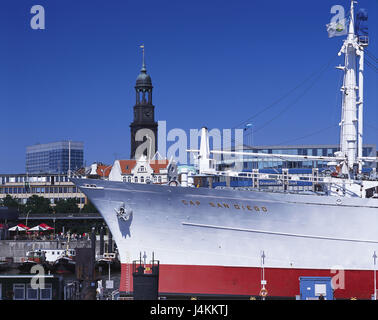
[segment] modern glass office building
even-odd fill
[[[44,144],[38,144],[26,147],[26,173],[32,174],[45,173],[66,174],[69,170],[74,171],[83,167],[84,150],[84,146],[82,142],[64,141],[56,142]]]

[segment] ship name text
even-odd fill
[[[263,206],[238,204],[223,203],[217,202],[208,202],[207,204],[212,207],[214,208],[225,209],[244,210],[248,211],[261,212],[265,213],[269,211],[268,210],[267,207]],[[197,200],[196,201],[190,200],[181,200],[182,203],[187,206],[200,206],[201,202]]]

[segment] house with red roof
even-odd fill
[[[107,179],[108,179],[112,168],[112,165],[106,165],[102,163],[98,163],[96,162],[91,165],[90,170],[89,176],[96,178]]]
[[[177,176],[177,167],[175,162],[164,159],[155,159],[151,160],[144,156],[143,156],[138,160],[116,160],[110,170],[108,177],[110,181],[120,181],[134,183],[146,183],[165,184],[173,178]]]

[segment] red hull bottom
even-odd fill
[[[195,295],[228,296],[257,296],[261,288],[260,284],[261,280],[262,268],[236,267],[209,266],[187,265],[160,265],[159,284],[159,294],[165,294],[195,296]],[[265,279],[267,282],[266,288],[270,297],[279,297],[294,298],[300,294],[300,288],[299,277],[303,276],[334,277],[333,282],[336,286],[334,293],[334,298],[339,299],[349,299],[353,297],[360,299],[370,299],[374,291],[374,271],[350,270],[341,271],[337,270],[332,273],[331,270],[270,268],[265,268]],[[121,264],[120,293],[132,292],[133,285],[132,280],[132,265]]]

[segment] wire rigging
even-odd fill
[[[378,67],[374,66],[371,62],[368,61],[370,60],[365,60],[367,66],[374,71],[378,73]]]
[[[378,63],[378,58],[371,52],[367,49],[365,51],[368,56],[372,59],[373,59],[375,63]]]
[[[272,103],[263,109],[259,111],[250,117],[241,122],[233,127],[232,129],[234,129],[246,124],[247,123],[261,114],[267,111],[277,104],[284,100],[284,99],[290,95],[305,84],[306,83],[312,78],[318,74],[320,70],[318,69],[312,73],[304,80],[296,86],[277,99]],[[333,56],[326,64],[325,66],[328,67],[337,57],[338,56]],[[324,66],[320,68],[322,71],[320,71],[322,74]]]
[[[289,140],[287,140],[277,144],[278,145],[284,145],[288,143],[294,142],[300,140],[313,136],[331,129],[340,126],[337,124],[333,124],[333,125],[323,128],[313,132],[297,138]]]
[[[338,56],[332,56],[332,58],[325,64],[321,67],[316,70],[312,73],[300,83],[292,89],[279,98],[262,110],[254,114],[254,115],[235,126],[231,129],[234,129],[246,124],[251,120],[255,118],[264,112],[270,109],[277,104],[282,101],[310,80],[315,77],[316,77],[307,88],[305,88],[303,92],[280,112],[275,116],[269,120],[263,125],[257,129],[257,131],[261,130],[274,120],[278,118],[286,111],[294,105],[315,85],[319,79],[328,68],[334,61]],[[306,136],[311,136],[319,133],[330,128],[331,127],[327,127],[327,128],[319,130],[316,132],[310,134]],[[245,138],[252,134],[255,134],[256,130],[254,130],[244,135]],[[231,138],[231,143],[235,143],[235,138]],[[302,137],[295,140],[304,139],[306,137]],[[332,125],[333,128],[336,125]],[[215,135],[219,135],[216,132]],[[221,138],[221,134],[218,138]]]
[[[312,82],[295,100],[289,104],[276,115],[255,130],[254,129],[253,134],[254,134],[264,128],[268,125],[273,121],[280,117],[283,114],[290,108],[298,102],[311,88],[317,83],[319,79],[328,68],[331,63],[333,62],[334,58],[332,58],[327,64],[327,65],[323,67],[320,71],[318,75]],[[245,135],[247,136],[253,133],[251,132],[247,134]]]

